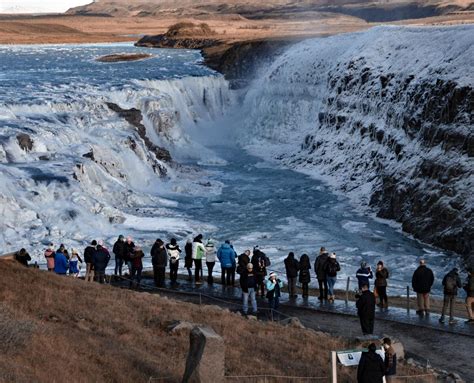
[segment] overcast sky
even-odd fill
[[[59,12],[63,12],[72,7],[87,4],[92,2],[92,0],[0,0],[0,13],[30,13]]]

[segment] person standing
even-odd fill
[[[388,299],[386,290],[388,285],[387,280],[389,277],[389,271],[384,265],[383,261],[379,261],[377,264],[376,273],[375,285],[380,302],[379,302],[378,306],[382,308],[388,308]]]
[[[132,256],[134,255],[135,247],[132,237],[128,236],[127,239],[125,249],[125,253],[123,259],[124,263],[127,264],[128,269],[129,271],[129,275],[131,275],[132,271]]]
[[[420,259],[419,266],[415,271],[412,277],[412,286],[413,290],[417,293],[417,302],[418,310],[415,312],[419,315],[429,315],[430,305],[430,294],[431,288],[434,282],[434,275],[431,269],[427,267],[424,259]]]
[[[311,266],[309,257],[307,254],[303,254],[300,259],[299,264],[300,268],[299,275],[299,281],[302,285],[302,294],[303,298],[307,298],[309,294],[309,284],[311,280],[310,269],[311,271]]]
[[[266,265],[267,265],[265,252],[263,252],[256,246],[253,251],[253,255],[250,262],[254,265],[253,269],[257,279],[257,296],[259,289],[262,298],[264,297],[265,285],[265,277],[267,274]]]
[[[370,284],[369,279],[373,279],[373,273],[370,266],[366,263],[368,262],[362,261],[360,267],[356,273],[356,277],[358,281],[358,286],[360,290],[362,289],[362,285],[366,284],[370,291]]]
[[[28,267],[28,261],[31,261],[31,257],[24,247],[14,254],[14,256],[15,260],[26,267]]]
[[[275,272],[271,272],[266,283],[267,293],[267,298],[269,302],[269,308],[276,311],[279,307],[279,301],[281,294],[281,290],[283,287],[283,282],[277,278],[277,274]]]
[[[192,240],[188,239],[185,246],[185,267],[188,273],[188,281],[192,282],[192,268],[193,264],[192,249]]]
[[[369,290],[369,286],[366,284],[362,284],[361,289],[362,293],[356,303],[357,310],[360,321],[362,331],[363,335],[368,335],[373,334],[374,329],[375,309],[375,297],[373,293]]]
[[[372,342],[368,347],[368,351],[362,353],[359,363],[357,371],[357,383],[383,383],[383,378],[385,374],[385,366],[381,356],[376,353],[376,345]]]
[[[107,249],[101,245],[97,245],[97,248],[95,252],[93,257],[94,271],[98,279],[99,283],[103,284],[105,280],[105,274],[106,268],[111,258],[109,253]]]
[[[296,289],[296,282],[298,277],[299,263],[294,257],[294,252],[289,252],[288,256],[284,261],[286,272],[288,283],[289,298],[297,298]]]
[[[71,275],[76,278],[79,276],[79,269],[78,265],[79,261],[82,265],[83,262],[76,249],[72,249],[71,254],[71,256],[69,262],[69,275]]]
[[[49,272],[53,272],[54,270],[54,260],[55,256],[54,245],[53,243],[50,243],[47,249],[45,250],[44,255],[46,259],[47,264],[47,268]]]
[[[336,283],[337,279],[337,274],[341,269],[339,264],[336,258],[336,253],[331,253],[325,265],[326,277],[328,288],[328,299],[330,303],[334,303],[335,299],[334,287]]]
[[[96,240],[93,240],[90,245],[85,248],[84,253],[84,261],[86,264],[86,270],[85,281],[88,282],[92,282],[94,279],[94,271],[93,258],[96,250],[97,242]]]
[[[214,266],[215,266],[216,260],[216,250],[214,242],[212,239],[208,239],[205,246],[206,254],[206,264],[208,272],[208,274],[207,281],[209,285],[213,285],[214,280],[212,275]]]
[[[319,254],[315,261],[314,268],[317,278],[319,286],[319,301],[328,300],[328,288],[326,276],[325,266],[328,259],[329,255],[325,248],[321,247]]]
[[[166,249],[169,257],[170,277],[171,285],[178,285],[177,279],[178,277],[179,262],[181,250],[175,238],[172,238],[169,244],[166,245]]]
[[[67,274],[68,266],[68,261],[66,257],[62,251],[59,250],[55,252],[54,259],[54,272],[57,274],[61,275],[65,275]]]
[[[156,287],[160,288],[164,287],[165,281],[165,275],[166,267],[168,260],[168,255],[163,241],[158,238],[152,247],[151,252],[152,262],[154,274],[154,281]]]
[[[113,252],[115,256],[115,264],[114,275],[117,276],[117,275],[122,276],[122,271],[124,259],[126,257],[127,247],[124,236],[123,235],[119,235],[119,236],[113,247]]]
[[[464,286],[464,290],[465,290],[467,295],[466,298],[466,306],[468,314],[469,320],[468,318],[467,323],[474,323],[473,304],[474,306],[474,269],[470,268],[469,270],[468,268],[468,276],[466,282]]]
[[[133,251],[130,255],[130,290],[134,287],[137,288],[140,286],[141,278],[143,267],[142,259],[144,258],[144,253],[140,246],[135,246]]]
[[[238,256],[237,263],[237,272],[240,276],[247,268],[248,263],[250,263],[250,250],[245,250],[244,253],[243,253]]]
[[[253,263],[248,263],[245,269],[241,272],[240,283],[242,291],[243,297],[243,312],[246,316],[248,312],[248,301],[250,297],[252,309],[252,314],[257,316],[257,310],[256,293],[257,283],[256,276],[253,271]]]
[[[221,264],[221,282],[223,286],[231,286],[232,269],[235,268],[235,264],[236,254],[234,250],[231,246],[229,240],[226,240],[225,243],[220,246],[217,252],[217,257]]]
[[[192,257],[194,262],[195,268],[195,284],[202,284],[201,280],[202,270],[202,260],[205,256],[205,248],[202,242],[203,236],[204,235],[200,234],[194,238],[192,245]]]
[[[382,345],[384,349],[385,354],[384,363],[384,367],[385,367],[384,371],[387,382],[394,378],[396,374],[397,358],[395,351],[390,343],[392,343],[390,338],[387,337],[383,339],[383,343]]]
[[[459,274],[457,268],[453,268],[443,279],[442,284],[444,288],[444,297],[442,311],[441,316],[439,320],[440,323],[444,323],[445,319],[445,313],[449,304],[449,324],[454,324],[458,321],[454,320],[453,311],[454,302],[458,292],[458,288],[462,286]]]

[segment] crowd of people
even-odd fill
[[[267,298],[270,309],[278,309],[282,290],[285,285],[275,272],[268,272],[271,262],[268,256],[257,246],[238,255],[230,241],[226,241],[217,248],[214,240],[210,239],[205,241],[201,233],[193,239],[188,239],[184,247],[184,266],[188,274],[188,279],[198,285],[203,283],[203,260],[207,268],[207,282],[210,286],[214,283],[213,270],[218,260],[221,268],[221,284],[225,287],[235,285],[236,274],[238,274],[242,293],[243,313],[248,314],[250,300],[252,315],[257,313],[257,297]],[[309,255],[302,254],[299,261],[291,251],[284,260],[288,292],[290,299],[297,298],[297,280],[301,285],[303,299],[308,299],[312,268],[318,282],[319,300],[333,303],[335,299],[335,286],[341,267],[334,252],[330,253],[322,246],[312,266]],[[68,275],[78,278],[81,264],[86,263],[85,280],[88,282],[97,281],[104,284],[106,269],[112,257],[109,251],[102,241],[93,240],[85,249],[82,258],[76,248],[68,250],[62,243],[56,250],[52,242],[44,252],[48,270],[60,275]],[[390,274],[383,261],[379,261],[374,272],[366,262],[362,262],[355,275],[358,281],[357,300],[356,304],[363,334],[372,334],[374,329],[375,307],[388,308],[387,286]],[[178,286],[178,272],[182,251],[175,238],[171,238],[168,244],[157,238],[150,251],[155,286],[161,288],[165,286],[166,271],[168,267],[171,286]],[[120,235],[112,247],[115,262],[114,275],[120,279],[124,273],[124,265],[128,270],[127,277],[131,288],[139,287],[142,277],[144,252],[140,246],[136,245],[131,237]],[[462,284],[458,269],[454,268],[443,277],[444,301],[439,323],[445,323],[447,313],[449,325],[456,323],[454,316],[454,304],[459,288],[463,287],[467,294],[466,305],[470,323],[474,323],[473,307],[474,303],[474,285],[473,270],[469,268],[466,283]],[[426,266],[426,261],[422,259],[412,278],[412,287],[417,295],[417,315],[428,316],[430,312],[430,293],[435,280],[433,271]],[[31,258],[25,248],[15,253],[15,258],[22,264],[27,265]],[[374,289],[370,290],[370,282],[375,276]]]

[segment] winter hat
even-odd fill
[[[383,261],[380,260],[377,264],[377,265],[381,265],[384,266],[384,265]]]
[[[212,239],[208,239],[206,243],[206,246],[214,246],[214,241]]]
[[[288,256],[290,257],[294,257],[294,253],[293,252],[289,252]]]
[[[331,253],[330,257],[328,258],[335,259],[336,259],[336,253]]]
[[[97,246],[97,241],[96,240],[92,240],[91,245],[93,246]]]
[[[366,268],[368,266],[367,262],[363,261],[362,261],[360,265],[362,269],[363,268]]]
[[[375,343],[371,343],[368,347],[368,350],[371,352],[375,352],[377,347],[376,347]]]
[[[176,238],[171,238],[170,243],[170,244],[174,246],[178,243],[177,242]]]
[[[165,243],[159,238],[157,240],[156,238],[156,243],[161,244]]]
[[[278,275],[274,272],[271,272],[269,275],[269,277],[275,277]]]
[[[119,235],[118,239],[120,240],[124,239],[124,237],[121,233],[121,235]]]

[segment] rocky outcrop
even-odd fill
[[[220,43],[215,39],[211,38],[175,37],[169,37],[164,34],[161,35],[147,35],[143,37],[135,43],[135,46],[141,47],[160,48],[194,49],[202,49],[217,45]]]
[[[224,382],[225,364],[225,348],[224,339],[216,333],[212,328],[206,327],[194,327],[190,334],[190,347],[186,363],[186,367],[182,382],[188,383]]]
[[[153,57],[151,54],[138,53],[140,54],[115,54],[107,55],[97,58],[96,61],[100,62],[109,63],[122,62],[137,61],[147,59]]]
[[[29,135],[25,133],[21,133],[16,136],[18,144],[19,145],[21,149],[27,152],[32,150],[34,142],[33,141]]]
[[[171,155],[167,149],[160,147],[154,144],[149,138],[146,133],[146,127],[142,123],[142,114],[140,110],[134,108],[128,109],[123,109],[119,106],[113,103],[108,102],[106,105],[133,126],[135,127],[139,136],[143,141],[150,152],[154,153],[157,159],[163,161],[168,162],[172,161]],[[130,146],[133,150],[134,142],[132,138]],[[161,172],[167,172],[163,167],[159,167]]]

